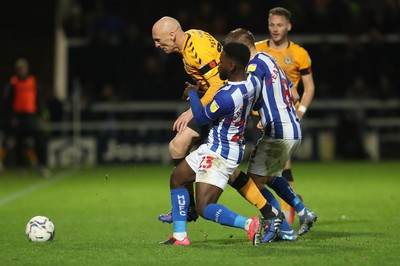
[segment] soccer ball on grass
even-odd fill
[[[26,235],[28,239],[29,240],[35,242],[42,242],[49,241],[53,240],[53,239],[55,235],[55,227],[53,223],[48,217],[44,216],[35,216],[27,223],[26,228]]]

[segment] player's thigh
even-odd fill
[[[196,203],[198,212],[203,215],[205,207],[209,204],[213,203],[217,203],[219,198],[224,190],[228,182],[229,178],[233,173],[238,166],[235,162],[227,160],[214,153],[206,152],[200,157],[201,159],[198,171],[196,173]],[[201,147],[207,145],[202,145]]]
[[[258,141],[254,150],[249,160],[247,171],[249,173],[261,176],[281,176],[283,170],[286,163],[289,159],[295,148],[299,145],[300,141],[298,140],[286,140],[264,137]]]
[[[198,125],[195,121],[195,119],[193,119],[188,123],[187,127],[191,129],[196,132],[199,136],[201,138],[206,138],[208,136],[209,130],[210,128],[208,124],[206,125]]]
[[[199,133],[188,127],[184,129],[186,130],[180,131],[182,132],[177,133],[173,140],[170,143],[170,147],[174,148],[181,147],[192,147],[200,138],[200,137]]]
[[[180,164],[176,166],[171,174],[170,179],[170,187],[173,188],[180,188],[184,187],[186,183],[194,182],[196,174],[185,160],[180,163]]]
[[[235,161],[227,160],[216,153],[212,152],[208,147],[207,144],[202,144],[195,150],[188,155],[185,159],[188,164],[196,174],[196,182],[200,182],[205,183],[216,186],[224,190],[228,182],[229,178],[234,172],[238,165]]]

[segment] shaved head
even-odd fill
[[[174,18],[168,16],[164,16],[156,22],[155,23],[153,26],[152,32],[153,34],[156,33],[161,34],[167,32],[172,32],[182,28],[179,22]]]
[[[185,34],[181,27],[180,23],[174,18],[168,16],[164,16],[154,23],[152,30],[152,36],[156,47],[162,49],[166,53],[180,52],[181,47],[182,48],[184,37],[185,39]]]

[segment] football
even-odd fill
[[[53,239],[55,235],[55,227],[52,221],[48,217],[44,216],[36,216],[29,220],[29,221],[26,226],[26,235],[29,241],[38,242],[44,242],[53,240]]]

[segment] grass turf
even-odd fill
[[[295,242],[275,242],[255,248],[247,241],[246,231],[224,226],[199,218],[197,222],[188,224],[188,232],[192,243],[190,247],[161,246],[156,243],[166,239],[172,232],[172,225],[159,223],[157,215],[170,210],[169,187],[169,176],[172,166],[125,164],[121,165],[63,169],[55,172],[53,178],[45,179],[32,172],[22,175],[15,171],[5,171],[0,174],[0,265],[187,265],[321,265],[398,265],[400,258],[398,251],[400,234],[398,208],[400,204],[399,190],[400,186],[399,175],[400,161],[374,163],[368,162],[293,162],[293,170],[297,192],[302,195],[307,206],[318,214],[319,219],[310,232]],[[52,242],[38,243],[28,241],[24,235],[25,225],[32,216],[45,215],[52,219],[56,228],[56,236]],[[259,213],[232,188],[228,187],[219,201],[232,210],[249,217]],[[297,218],[293,226],[297,231],[298,225]]]

